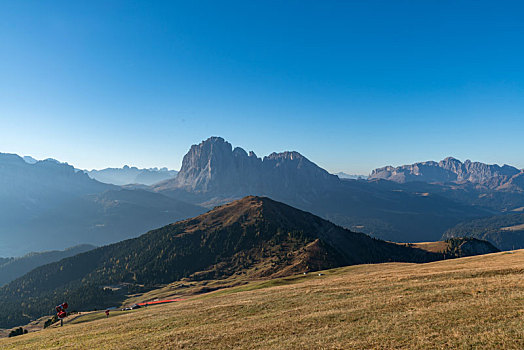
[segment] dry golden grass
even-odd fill
[[[0,341],[1,349],[195,349],[270,349],[524,349],[524,250],[512,253],[506,252],[417,265],[397,263],[355,266],[327,271],[321,277],[317,274],[255,283],[218,291],[176,303],[139,309],[130,313],[42,331]]]
[[[425,250],[430,252],[437,253],[442,253],[447,249],[449,245],[445,242],[443,241],[437,241],[433,242],[410,243],[409,246]]]

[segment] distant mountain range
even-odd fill
[[[245,280],[284,276],[323,269],[355,264],[395,261],[410,262],[424,262],[460,256],[462,250],[474,255],[477,249],[483,253],[498,251],[491,244],[484,242],[463,245],[464,241],[454,241],[446,248],[437,253],[413,247],[378,240],[361,233],[352,232],[311,214],[269,199],[251,196],[216,208],[202,215],[151,231],[139,237],[99,248],[40,267],[0,289],[0,327],[9,327],[20,324],[49,313],[58,301],[67,300],[72,309],[77,311],[104,308],[122,301],[126,293],[132,293],[185,278],[192,280],[207,280],[237,276]],[[111,290],[121,289],[120,294]]]
[[[88,175],[91,178],[103,183],[121,186],[126,185],[138,184],[139,185],[151,185],[161,181],[173,178],[179,173],[175,170],[170,170],[166,168],[145,168],[141,169],[136,167],[130,167],[126,165],[121,168],[108,168],[97,170],[86,170],[74,169],[77,171],[82,171]],[[29,164],[34,164],[40,161],[30,156],[23,156],[22,159]],[[62,163],[57,160],[49,158],[44,161],[60,164]]]
[[[130,167],[126,165],[122,168],[105,168],[107,169],[85,171],[91,178],[104,183],[116,185],[141,184],[144,185],[152,185],[158,182],[174,178],[178,172],[174,170],[170,170],[166,168],[157,169],[159,168],[140,169],[135,167]]]
[[[210,207],[249,195],[266,196],[320,216],[348,228],[365,232],[380,238],[396,241],[423,241],[439,239],[444,231],[463,220],[476,218],[492,214],[483,209],[459,202],[440,195],[426,194],[406,189],[397,189],[395,183],[389,182],[340,180],[337,176],[330,174],[297,152],[274,153],[260,159],[252,152],[248,153],[240,147],[233,148],[230,144],[220,137],[212,137],[197,145],[193,145],[184,157],[181,170],[175,179],[165,181],[150,187],[156,192],[195,204]]]
[[[101,245],[132,237],[150,229],[204,212],[203,208],[168,197],[161,194],[142,190],[123,190],[117,186],[102,183],[92,179],[85,173],[76,170],[70,165],[52,160],[47,160],[28,163],[17,155],[0,153],[0,256],[7,257],[19,256],[29,252],[64,248],[85,243]]]
[[[508,165],[499,166],[486,164],[467,160],[463,163],[455,158],[449,157],[439,162],[430,161],[395,167],[388,166],[374,170],[368,179],[383,179],[403,183],[416,181],[432,183],[448,183],[452,182],[461,183],[470,183],[485,187],[490,189],[503,190],[524,191],[524,171]]]
[[[292,151],[271,154],[261,158],[229,143],[220,137],[212,137],[192,147],[184,157],[180,173],[173,177],[173,172],[165,170],[145,170],[131,167],[94,171],[90,176],[106,176],[102,181],[135,184],[119,186],[100,182],[67,164],[52,159],[37,161],[29,156],[23,159],[16,155],[0,154],[0,256],[19,256],[31,251],[61,249],[83,243],[101,245],[136,236],[140,233],[175,221],[202,213],[208,208],[250,195],[266,196],[320,216],[342,226],[388,240],[409,242],[432,241],[440,239],[445,231],[462,222],[505,213],[524,206],[523,175],[519,169],[509,166],[489,165],[467,161],[463,163],[453,158],[448,158],[440,162],[426,162],[394,168],[388,167],[375,170],[368,180],[343,179],[324,170],[298,152]],[[159,176],[170,177],[157,183]],[[138,182],[155,184],[149,186]]]
[[[0,261],[0,287],[25,274],[37,267],[61,260],[61,259],[73,256],[96,248],[94,245],[80,245],[60,251],[55,250],[51,251],[37,252],[30,253],[18,258],[6,258]]]

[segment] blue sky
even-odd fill
[[[0,151],[43,158],[52,157],[82,168],[98,168],[128,164],[142,167],[165,166],[178,169],[189,146],[215,134],[262,157],[273,151],[296,150],[330,171],[367,173],[374,168],[452,156],[492,163],[509,163],[524,169],[524,5],[518,1],[171,1],[4,1],[0,2]]]

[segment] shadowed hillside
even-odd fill
[[[50,251],[30,253],[21,257],[2,260],[0,260],[0,286],[1,286],[23,275],[35,268],[52,262],[58,261],[64,258],[76,255],[96,248],[95,246],[85,244],[69,248],[62,251]]]
[[[463,237],[467,236],[474,237],[491,242],[501,249],[506,250],[519,249],[524,248],[524,214],[519,212],[514,212],[509,214],[490,217],[461,223],[446,231],[443,236],[444,239],[455,237]]]

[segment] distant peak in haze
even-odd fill
[[[337,176],[341,179],[347,179],[360,180],[364,180],[368,178],[368,175],[364,175],[348,174],[344,172],[340,172],[333,174]]]
[[[125,165],[121,168],[105,168],[107,169],[84,171],[84,172],[94,179],[101,182],[116,185],[126,185],[133,184],[146,185],[148,186],[160,182],[174,178],[178,172],[174,170],[170,170],[164,167],[162,168],[147,168],[142,169],[132,166]]]

